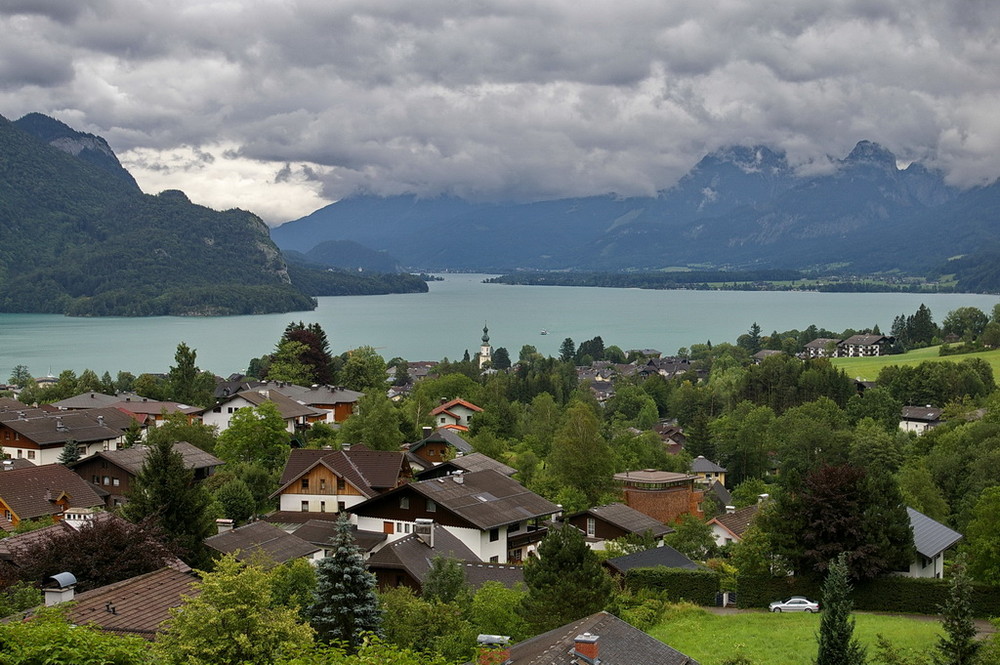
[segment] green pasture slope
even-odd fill
[[[820,615],[794,613],[771,614],[765,611],[723,615],[712,614],[701,608],[679,605],[668,612],[663,622],[651,629],[649,634],[696,660],[702,665],[717,665],[739,654],[747,656],[754,665],[812,665],[817,654],[816,635],[819,629]],[[941,632],[939,622],[898,616],[867,614],[855,614],[855,634],[871,653],[875,650],[877,634],[883,634],[895,647],[911,652],[928,653],[935,645]]]
[[[886,366],[893,365],[915,365],[927,361],[949,361],[958,362],[968,358],[980,358],[986,360],[992,368],[996,378],[1000,379],[1000,349],[975,353],[945,356],[939,356],[939,347],[935,346],[922,349],[918,349],[904,354],[865,358],[835,358],[831,360],[834,365],[844,369],[849,377],[875,381],[881,369]]]

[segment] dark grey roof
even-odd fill
[[[602,665],[699,665],[696,661],[638,629],[610,614],[602,611],[512,646],[510,650],[510,660],[513,665],[575,665],[586,662],[574,655],[575,638],[586,633],[598,637],[599,660]]]
[[[623,573],[634,568],[648,568],[661,566],[694,570],[699,569],[698,565],[687,557],[671,547],[665,545],[639,552],[609,559],[604,563],[609,567],[618,572]]]
[[[933,558],[959,541],[963,535],[907,506],[907,511],[914,538],[914,544],[918,553],[928,558]]]
[[[265,564],[271,561],[278,564],[283,563],[318,552],[320,548],[265,521],[257,521],[238,528],[215,535],[205,539],[205,545],[223,554],[235,553],[237,560],[255,562],[263,555]]]
[[[481,530],[489,529],[530,519],[552,515],[559,511],[558,506],[529,490],[516,481],[493,470],[485,470],[410,483],[351,508],[351,513],[364,516],[367,508],[385,501],[392,501],[398,492],[415,492],[434,501],[440,508],[449,511]]]
[[[733,501],[732,496],[728,489],[723,486],[717,479],[709,488],[709,492],[713,494],[723,507],[733,505]]]
[[[61,496],[66,495],[69,507],[80,508],[103,507],[105,502],[95,491],[94,487],[68,468],[60,464],[51,464],[0,472],[0,497],[20,520],[27,520],[62,513],[62,508],[55,503]]]
[[[482,453],[472,453],[458,457],[436,465],[432,465],[417,473],[419,479],[435,478],[451,474],[455,471],[473,472],[491,469],[509,477],[514,475],[518,470],[493,459]]]
[[[85,409],[103,407],[119,402],[121,398],[115,395],[109,395],[93,391],[87,392],[62,400],[52,403],[52,406],[62,409]]]
[[[96,453],[92,456],[79,460],[70,466],[74,468],[97,457],[105,459],[133,475],[137,475],[141,469],[149,453],[149,446],[140,444],[129,448],[111,451],[103,451]],[[187,442],[182,442],[173,443],[173,449],[181,454],[186,468],[191,469],[200,469],[224,465],[222,460]]]
[[[409,451],[414,452],[429,443],[444,443],[452,447],[459,452],[466,454],[472,453],[473,449],[470,443],[460,436],[458,432],[451,428],[439,428],[420,441],[410,444]]]
[[[514,588],[524,584],[523,566],[519,565],[492,563],[477,561],[463,561],[466,582],[472,589],[477,589],[488,581],[494,581],[499,582],[508,588]]]
[[[337,522],[333,521],[310,519],[297,528],[292,532],[295,536],[322,548],[330,547],[337,532]],[[388,536],[384,533],[357,529],[357,526],[352,526],[351,530],[356,545],[365,552],[369,552],[386,540]]]
[[[622,503],[614,503],[601,506],[594,507],[576,514],[590,514],[606,522],[631,533],[638,534],[643,534],[650,530],[655,538],[674,532],[674,529],[651,517]]]
[[[901,419],[906,420],[913,421],[932,422],[940,420],[943,410],[927,405],[929,406],[903,406],[901,413]]]
[[[25,418],[18,417],[10,418],[10,412],[4,419],[5,425],[22,436],[42,446],[53,446],[61,444],[70,439],[82,444],[104,441],[113,441],[121,437],[121,430],[114,429],[98,421],[86,411],[69,411],[41,412],[34,410],[25,413]]]
[[[436,555],[466,561],[479,561],[478,557],[459,539],[442,526],[433,524],[433,548],[418,534],[410,534],[388,544],[370,556],[367,563],[370,568],[386,568],[406,571],[414,579],[422,582],[430,569],[432,560]]]
[[[727,469],[707,459],[703,456],[700,455],[692,461],[690,469],[692,473],[725,473]]]

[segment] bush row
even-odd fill
[[[625,583],[631,589],[636,590],[640,589],[661,590],[666,592],[671,601],[685,600],[699,605],[710,606],[715,605],[716,594],[719,590],[719,574],[710,570],[691,570],[660,566],[648,568],[635,568],[626,572]]]
[[[947,580],[933,579],[921,579],[897,576],[889,576],[855,584],[852,595],[855,609],[865,611],[879,611],[938,615],[949,594],[949,584]],[[773,578],[761,578],[739,577],[737,585],[737,605],[743,608],[762,608],[772,601],[799,594],[818,601],[821,594],[821,583],[812,579],[795,577]],[[974,584],[972,595],[972,608],[976,617],[1000,617],[1000,588]]]

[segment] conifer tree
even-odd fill
[[[381,630],[382,616],[375,590],[375,579],[365,566],[363,558],[354,541],[347,512],[342,512],[337,522],[337,532],[333,542],[334,553],[320,561],[317,567],[317,583],[313,602],[308,611],[311,625],[316,631],[320,640],[326,642],[341,641],[353,649],[361,643],[364,632],[379,634]]]
[[[535,633],[544,632],[604,609],[611,597],[612,582],[593,551],[587,547],[582,532],[571,526],[566,525],[551,529],[538,548],[538,557],[529,559],[524,567],[524,577],[528,592],[521,604],[521,614]]]
[[[77,442],[71,438],[66,441],[59,458],[59,463],[67,466],[79,460],[80,458]]]
[[[851,617],[853,604],[849,597],[851,587],[848,577],[848,568],[845,554],[841,554],[829,564],[827,576],[823,584],[821,606],[823,611],[818,638],[819,647],[816,665],[862,665],[866,662],[865,650],[854,636],[854,621]]]
[[[940,608],[944,633],[939,639],[934,660],[935,665],[970,665],[976,661],[976,656],[981,644],[975,641],[976,629],[972,619],[971,597],[972,589],[967,572],[964,558],[960,558],[952,570],[948,599]]]
[[[207,489],[195,482],[193,470],[186,468],[181,454],[175,450],[172,442],[162,439],[151,444],[143,465],[132,484],[127,503],[122,508],[122,516],[136,524],[150,517],[164,532],[173,546],[178,549],[182,559],[195,566],[207,563],[207,556],[203,540],[213,533],[214,523],[209,509],[212,499]]]

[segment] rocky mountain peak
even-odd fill
[[[893,153],[879,144],[868,140],[862,140],[857,143],[855,147],[847,157],[843,160],[845,164],[861,164],[865,163],[882,166],[896,171],[896,158]]]

